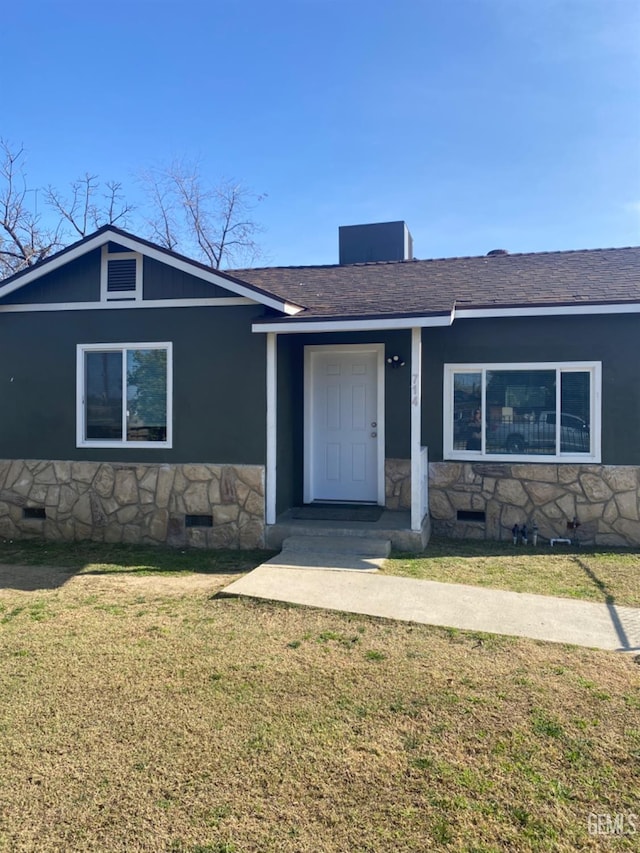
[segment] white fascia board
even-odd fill
[[[140,242],[125,235],[107,230],[57,257],[47,260],[38,265],[15,281],[3,287],[0,284],[0,299],[20,288],[101,246],[112,241],[133,251],[153,259],[256,302],[278,310],[289,315],[295,314],[304,309],[299,306],[274,298],[219,275],[213,270],[209,271],[196,266],[190,262],[167,254],[161,250]]]
[[[565,305],[551,306],[495,308],[464,308],[455,306],[450,315],[443,315],[418,318],[399,317],[394,319],[349,320],[270,323],[253,323],[252,332],[302,333],[307,332],[342,331],[353,331],[435,327],[449,326],[457,319],[508,318],[561,316],[602,315],[640,313],[640,302],[629,303]]]
[[[66,311],[163,308],[200,307],[221,307],[251,305],[259,304],[253,300],[243,297],[213,298],[194,298],[147,300],[127,300],[103,302],[99,301],[64,303],[0,304],[0,313],[16,313]]]
[[[22,275],[19,279],[4,286],[0,285],[0,298],[9,294],[76,259],[93,250],[100,247],[111,239],[114,239],[117,235],[110,236],[105,232],[70,250],[50,259],[46,259],[41,263]]]
[[[377,319],[319,321],[298,322],[292,321],[269,323],[253,323],[252,332],[265,333],[273,332],[280,333],[310,333],[330,331],[369,331],[451,326],[453,319],[453,313],[450,314],[426,317],[405,317]]]
[[[640,313],[640,303],[632,302],[628,303],[602,304],[587,304],[529,307],[525,306],[504,308],[465,308],[458,305],[455,310],[455,319],[475,319],[490,318],[562,316],[635,313]]]

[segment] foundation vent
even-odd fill
[[[201,515],[187,514],[185,517],[185,525],[187,528],[194,527],[213,527],[213,519],[212,515]]]
[[[459,510],[457,512],[457,521],[478,522],[485,523],[486,519],[486,513],[483,511]]]
[[[23,518],[33,520],[41,520],[46,519],[46,511],[44,507],[23,507]]]

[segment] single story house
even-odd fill
[[[415,261],[407,225],[397,222],[341,228],[339,265],[217,271],[109,225],[42,262],[0,282],[0,536],[167,543],[213,547],[252,547],[277,542],[279,525],[296,508],[312,505],[379,507],[396,514],[397,543],[423,548],[431,530],[456,536],[510,539],[514,525],[536,528],[541,539],[570,535],[604,545],[640,546],[640,247],[511,255],[499,249],[484,256]]]

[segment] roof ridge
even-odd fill
[[[284,270],[330,269],[341,269],[371,267],[423,263],[430,263],[451,262],[465,260],[489,260],[493,262],[497,259],[502,260],[512,258],[532,257],[554,255],[570,255],[582,253],[600,253],[618,251],[639,250],[640,246],[629,246],[550,250],[534,252],[509,252],[497,255],[466,255],[431,258],[418,258],[394,260],[361,262],[350,264],[324,264],[282,265],[236,268],[225,270],[229,274],[239,274],[249,272]]]

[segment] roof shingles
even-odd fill
[[[294,318],[327,319],[448,313],[457,305],[461,307],[551,305],[569,305],[579,303],[640,302],[640,247],[611,249],[388,262],[339,266],[279,267],[231,271],[234,276],[306,309]]]

